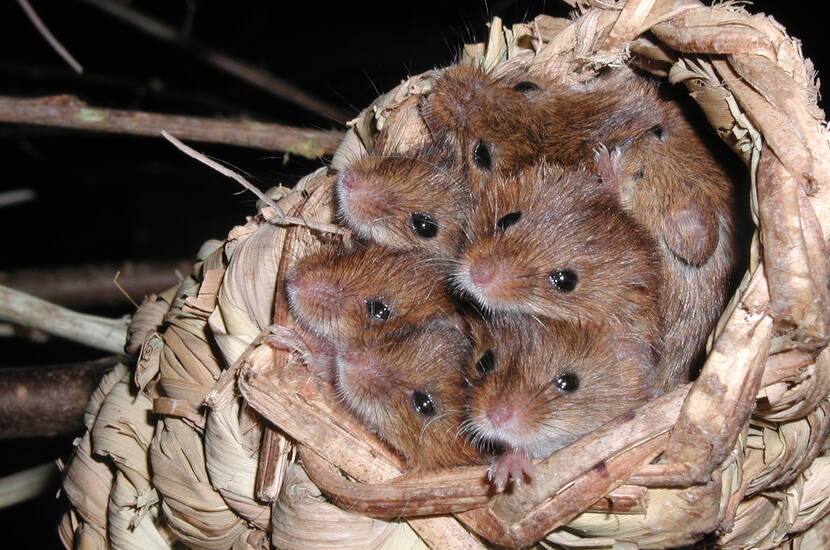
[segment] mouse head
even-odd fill
[[[592,325],[577,325],[549,320],[540,321],[528,318],[514,318],[497,322],[473,324],[474,349],[467,368],[469,403],[465,430],[475,442],[490,441],[506,449],[524,450],[532,458],[542,458],[613,419],[645,403],[653,394],[649,382],[653,368],[651,354],[646,345],[611,335],[607,327]]]
[[[470,352],[470,340],[458,327],[458,319],[434,318],[419,325],[396,324],[377,331],[362,332],[352,339],[338,344],[336,354],[336,388],[344,404],[368,426],[402,453],[411,468],[436,468],[476,462],[479,455],[466,438],[459,435],[464,409],[464,386],[463,369]]]
[[[392,153],[374,152],[355,161],[342,174],[335,187],[338,216],[342,223],[362,238],[392,248],[407,250],[422,250],[434,255],[451,256],[455,253],[463,231],[464,213],[470,200],[462,175],[445,147],[431,143],[408,153]]]
[[[426,125],[434,136],[448,137],[464,167],[472,191],[475,195],[482,185],[481,181],[495,174],[507,174],[531,163],[541,155],[540,136],[543,120],[532,113],[527,94],[537,85],[511,75],[499,78],[495,78],[476,68],[464,66],[456,66],[448,69],[436,83],[431,93],[422,100],[421,109]]]
[[[407,251],[391,250],[373,244],[350,250],[336,249],[305,257],[298,262],[285,283],[290,311],[301,327],[331,341],[350,337],[358,332],[370,330],[388,323],[401,321],[418,323],[432,316],[452,313],[455,308],[446,294],[443,268],[436,266],[427,256]]]
[[[659,265],[654,242],[620,207],[615,198],[598,183],[596,176],[586,171],[562,169],[542,163],[512,178],[495,181],[474,212],[468,230],[470,240],[460,257],[451,285],[486,311],[534,314],[572,322],[612,322],[627,329],[633,324],[648,331],[656,331],[656,301],[660,286]]]

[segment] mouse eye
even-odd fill
[[[566,392],[572,392],[578,389],[579,385],[579,377],[572,373],[560,373],[554,380],[554,384],[559,391]]]
[[[662,125],[657,125],[653,127],[652,127],[650,131],[656,137],[661,140],[663,140],[664,136],[664,129]]]
[[[505,230],[505,229],[519,221],[522,215],[522,211],[516,211],[505,215],[498,219],[496,223],[496,227],[501,230]]]
[[[432,238],[436,236],[439,227],[432,217],[424,213],[412,213],[410,224],[412,229],[420,236],[424,238]]]
[[[435,414],[436,410],[434,402],[429,394],[417,390],[412,393],[413,404],[416,411],[425,416],[431,416]]]
[[[530,91],[538,90],[540,88],[535,83],[528,81],[523,81],[514,85],[512,89],[515,91],[523,93]]]
[[[549,274],[549,279],[550,283],[559,290],[565,292],[569,292],[573,291],[577,284],[578,280],[578,276],[574,271],[566,269],[559,269],[561,270],[556,270]]]
[[[476,371],[481,374],[485,374],[489,372],[494,369],[495,365],[495,358],[494,354],[492,350],[488,349],[475,364]]]
[[[372,319],[380,321],[385,321],[389,319],[392,310],[384,303],[378,300],[367,300],[365,301],[368,313]]]
[[[490,170],[492,165],[490,152],[487,146],[483,140],[479,140],[474,147],[472,157],[476,165],[485,170]]]

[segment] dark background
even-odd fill
[[[0,272],[31,267],[55,267],[130,260],[178,260],[191,258],[205,239],[220,238],[254,209],[250,194],[239,194],[237,184],[182,155],[161,139],[111,135],[0,123],[0,191],[30,187],[37,192],[37,201],[0,209],[0,233],[4,236]],[[486,34],[485,22],[497,14],[508,24],[528,20],[541,13],[564,16],[568,7],[557,2],[499,1],[340,2],[333,6],[312,2],[233,2],[169,0],[164,2],[134,1],[130,5],[175,27],[189,30],[190,37],[261,67],[354,114],[406,76],[452,63],[464,42],[481,41]],[[85,75],[76,76],[37,33],[16,2],[0,3],[0,96],[37,96],[72,93],[91,105],[226,118],[244,118],[326,129],[343,127],[284,101],[208,66],[186,50],[155,40],[81,2],[30,0],[52,32],[85,68]],[[324,163],[291,157],[285,164],[282,155],[235,147],[199,144],[196,148],[235,166],[263,189],[279,183],[289,184]],[[0,511],[5,540],[27,537],[19,548],[58,548],[55,526],[61,509],[55,498],[57,486],[35,501]],[[96,351],[54,340],[38,345],[3,337],[0,341],[0,367],[76,361],[101,356]],[[63,456],[71,450],[72,437],[0,441],[0,476]],[[768,0],[748,9],[771,13],[799,39],[822,76],[827,57],[823,37],[810,25],[809,12]],[[122,306],[94,312],[116,317],[133,311],[126,299]]]

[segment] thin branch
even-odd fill
[[[81,0],[86,3],[158,39],[178,45],[205,62],[238,78],[285,100],[341,123],[353,118],[349,113],[317,98],[292,84],[260,68],[226,54],[212,49],[183,35],[176,29],[122,4],[105,0]]]
[[[38,496],[49,487],[58,476],[59,472],[55,462],[49,462],[0,478],[0,509],[12,506]]]
[[[0,272],[0,283],[17,290],[65,307],[114,306],[127,306],[128,302],[117,286],[122,286],[127,293],[139,300],[148,294],[161,292],[178,283],[182,276],[189,274],[192,268],[192,262],[185,261],[175,262],[148,262],[135,262],[92,264],[68,267],[4,270]],[[117,285],[113,280],[114,274],[121,272]]]
[[[283,151],[313,159],[334,152],[342,139],[343,132],[306,129],[252,121],[233,121],[91,107],[73,96],[60,95],[32,99],[15,98],[0,96],[0,121],[41,125],[149,136],[157,136],[161,129],[166,129],[188,140],[244,146],[271,151]]]
[[[70,65],[73,70],[79,74],[83,74],[83,68],[79,63],[59,42],[49,30],[31,6],[27,0],[18,0],[19,4],[35,27],[54,50]]]
[[[103,374],[113,369],[120,360],[120,356],[111,356],[99,360],[55,365],[45,365],[29,367],[6,367],[0,370],[0,439],[47,437],[78,433],[83,429],[83,416],[91,396]]]
[[[75,312],[5,286],[0,285],[0,320],[30,327],[111,353],[123,354],[127,333],[127,319],[112,319]]]
[[[336,225],[307,220],[297,217],[288,217],[278,204],[239,174],[189,147],[163,129],[161,134],[176,147],[187,155],[212,168],[222,174],[237,181],[246,189],[250,191],[266,204],[273,209],[276,215],[267,221],[274,224],[287,225],[298,225],[324,232],[348,235],[349,231]]]
[[[0,192],[0,208],[27,202],[29,202],[35,199],[37,195],[32,189],[20,189],[4,192]]]

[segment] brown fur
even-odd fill
[[[303,258],[296,265],[286,284],[289,306],[294,317],[301,326],[328,340],[348,339],[383,324],[400,321],[417,324],[430,317],[454,313],[454,307],[445,291],[446,280],[443,267],[437,266],[426,256],[412,252],[388,249],[374,245],[367,245],[351,251],[345,250],[326,251]],[[370,314],[366,301],[382,301],[391,311],[387,320],[379,320]]]
[[[591,173],[579,170],[564,170],[541,162],[513,178],[495,179],[473,214],[469,230],[470,240],[460,258],[453,280],[454,285],[488,310],[506,313],[520,313],[552,318],[573,323],[609,323],[625,335],[638,338],[656,349],[661,325],[657,302],[661,286],[659,261],[653,239],[621,208],[613,195],[604,191]],[[574,271],[579,279],[570,293],[557,289],[548,278],[551,272],[564,269]],[[472,274],[477,265],[495,270],[497,279],[487,287],[475,285]],[[497,228],[497,220],[511,212],[522,212],[518,221],[504,229]]]
[[[395,323],[377,331],[361,332],[353,339],[338,344],[336,356],[336,388],[345,405],[371,429],[402,453],[410,469],[430,469],[485,462],[484,458],[460,432],[464,407],[464,380],[463,369],[470,352],[470,341],[458,327],[459,319],[439,317],[418,325]],[[414,406],[414,395],[416,391],[429,396],[434,406],[433,414],[420,414]]]
[[[574,324],[547,319],[511,318],[488,323],[473,321],[471,330],[474,338],[473,353],[468,363],[467,376],[470,381],[467,430],[475,441],[494,441],[507,450],[521,450],[532,458],[543,458],[616,417],[643,404],[653,396],[653,364],[650,353],[637,342],[620,337],[607,326]],[[575,391],[567,392],[556,387],[557,377],[566,373],[576,376],[579,384]],[[500,425],[490,422],[490,417],[500,409],[511,412],[513,421]],[[493,353],[492,370],[483,373],[475,366],[489,349]]]
[[[470,196],[459,169],[452,161],[451,154],[444,145],[429,143],[409,152],[385,152],[382,143],[376,150],[352,163],[342,175],[335,188],[338,205],[338,216],[342,223],[360,237],[391,248],[423,251],[440,256],[451,256],[455,253],[463,231],[463,214],[470,204]],[[427,214],[437,223],[437,233],[432,237],[426,238],[418,234],[412,227],[412,217],[414,213]]]

